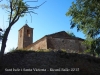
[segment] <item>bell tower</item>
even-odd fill
[[[18,49],[22,49],[33,43],[33,28],[29,27],[26,23],[18,32]]]

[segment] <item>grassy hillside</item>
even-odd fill
[[[88,55],[73,53],[68,53],[61,51],[55,51],[57,52],[51,51],[39,51],[37,52],[33,51],[29,51],[15,50],[17,51],[10,52],[4,55],[2,66],[2,68],[0,70],[2,71],[0,75],[100,75],[100,58],[93,57]]]

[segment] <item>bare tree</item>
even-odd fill
[[[3,37],[3,32],[2,34],[3,31],[0,27],[0,43],[2,41]]]
[[[9,14],[8,13],[9,17],[8,15],[9,23],[7,29],[5,31],[2,41],[1,49],[0,56],[0,61],[1,61],[4,54],[4,53],[6,46],[7,38],[11,28],[19,19],[20,17],[24,17],[25,15],[25,14],[29,13],[30,15],[31,13],[38,14],[36,13],[32,10],[37,9],[46,2],[46,1],[42,3],[42,4],[38,6],[32,7],[27,4],[30,2],[38,2],[38,0],[34,1],[32,0],[28,1],[18,0],[5,0],[7,1],[9,5],[3,4],[0,6],[4,9],[7,9],[7,11]],[[3,0],[1,0],[1,1],[2,1]]]

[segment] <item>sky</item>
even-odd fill
[[[27,25],[28,23],[29,27],[34,28],[33,33],[33,42],[34,42],[46,35],[62,31],[70,31],[74,33],[75,35],[75,36],[85,39],[85,35],[81,32],[77,32],[77,29],[76,28],[70,29],[70,25],[71,27],[70,23],[71,17],[65,15],[68,10],[69,9],[71,5],[74,0],[38,0],[38,2],[27,3],[31,6],[36,6],[40,5],[44,2],[46,1],[46,3],[42,5],[42,6],[37,9],[33,10],[33,11],[38,14],[31,13],[31,16],[30,15],[30,14],[28,14],[21,18],[13,25],[11,29],[8,37],[6,46],[5,53],[9,52],[12,48],[16,48],[18,44],[18,30],[23,26],[26,24],[26,19],[27,21]],[[0,28],[6,29],[8,26],[8,14],[5,10],[0,8]],[[0,4],[5,3],[7,2],[1,2]],[[32,16],[32,19],[31,17]]]

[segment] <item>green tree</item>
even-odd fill
[[[77,27],[78,32],[79,31],[82,31],[86,36],[88,38],[90,37],[92,40],[90,44],[91,45],[90,49],[93,53],[93,55],[96,50],[100,45],[98,44],[99,40],[96,40],[100,38],[99,33],[100,35],[100,0],[77,0],[74,2],[72,2],[72,6],[70,7],[68,12],[66,14],[67,16],[71,16],[71,28]],[[86,40],[88,41],[90,40]]]
[[[68,31],[65,33],[67,33],[73,37],[76,37],[73,32]]]
[[[86,47],[86,50],[84,52],[91,54],[93,54],[93,50],[89,50],[91,49],[91,45],[94,40],[90,37],[87,37],[83,43]]]
[[[6,28],[5,32],[3,36],[1,48],[0,57],[0,61],[1,61],[4,54],[5,49],[8,35],[12,26],[19,20],[19,18],[26,16],[24,15],[28,13],[30,14],[31,13],[37,14],[32,10],[37,9],[42,5],[45,3],[45,2],[38,6],[32,7],[27,4],[30,2],[36,2],[39,0],[35,1],[31,1],[17,0],[5,0],[9,3],[7,4],[2,4],[1,7],[2,8],[7,10],[9,14],[8,15],[8,19],[9,21],[7,29]],[[2,2],[3,2],[3,1],[2,0]]]

